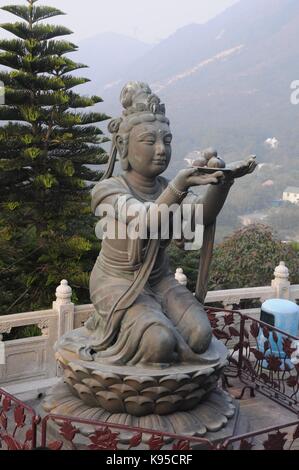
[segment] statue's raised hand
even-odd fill
[[[226,176],[230,179],[233,179],[240,178],[246,175],[253,173],[257,166],[258,165],[256,161],[256,156],[252,156],[247,159],[243,161],[234,162],[230,164],[227,165],[226,168],[231,170],[231,172]]]
[[[223,172],[215,170],[212,174],[207,174],[201,173],[201,168],[190,168],[186,169],[179,171],[179,172],[172,182],[175,187],[180,191],[187,191],[191,187],[213,184],[218,184],[222,180],[223,176]]]

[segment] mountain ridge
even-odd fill
[[[91,70],[94,80],[91,85],[92,91],[103,96],[105,111],[116,117],[120,112],[119,96],[122,86],[129,80],[139,80],[148,82],[166,104],[167,114],[171,121],[174,137],[174,149],[173,166],[175,171],[183,165],[186,154],[193,150],[213,146],[229,161],[257,153],[260,162],[285,163],[286,167],[297,163],[294,157],[299,155],[299,146],[296,123],[299,117],[299,106],[293,106],[290,101],[292,81],[299,78],[297,63],[297,47],[299,36],[299,0],[241,0],[206,23],[189,25],[181,28],[166,39],[146,50],[126,65],[115,70],[106,82]],[[274,149],[266,147],[265,140],[276,137],[279,142],[278,148]]]

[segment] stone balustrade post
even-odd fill
[[[286,263],[282,261],[276,268],[274,272],[274,280],[272,280],[272,286],[275,290],[276,294],[276,298],[286,299],[290,299],[290,287],[291,285],[289,281],[289,271],[285,264]]]
[[[53,304],[53,309],[57,312],[58,318],[58,322],[57,340],[66,333],[74,329],[74,305],[71,300],[72,294],[72,289],[68,284],[68,280],[62,280],[60,284],[56,290],[56,300]]]
[[[187,277],[184,273],[182,268],[178,268],[176,271],[175,275],[175,279],[179,282],[178,283],[184,286],[187,286],[187,281],[188,283]]]
[[[1,371],[1,366],[4,366],[6,361],[5,360],[5,343],[3,341],[3,336],[4,335],[0,334],[0,378],[2,378],[2,375],[3,371]]]

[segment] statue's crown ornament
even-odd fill
[[[141,82],[133,81],[128,83],[123,89],[121,93],[120,100],[124,110],[122,115],[127,116],[137,113],[148,112],[155,114],[160,114],[165,115],[166,110],[164,104],[161,104],[161,100],[157,95],[153,94],[148,84]]]
[[[147,120],[151,121],[156,118],[164,122],[169,122],[165,115],[166,113],[165,105],[161,104],[161,100],[157,95],[153,94],[148,84],[136,81],[130,81],[123,87],[120,97],[120,101],[123,107],[123,112],[121,117],[114,119],[109,123],[108,127],[109,133],[116,135],[119,131],[124,132],[128,132],[133,127],[140,122],[143,122]]]

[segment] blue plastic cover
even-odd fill
[[[283,299],[269,299],[262,304],[262,310],[265,312],[272,314],[289,314],[293,315],[295,314],[299,314],[299,306],[295,303],[291,301]]]

